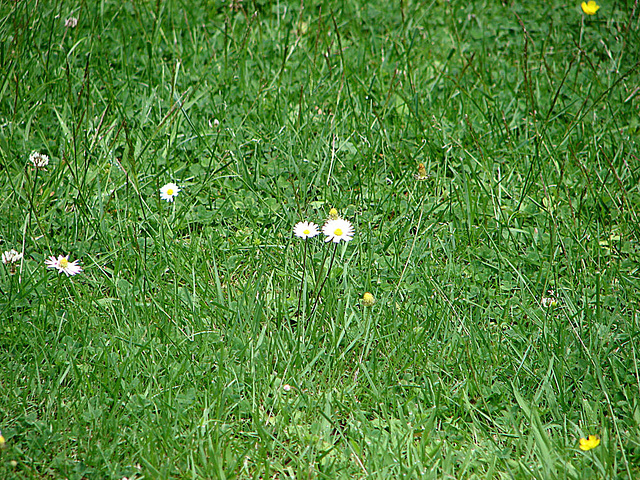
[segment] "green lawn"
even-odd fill
[[[640,6],[632,0],[603,1],[595,15],[585,15],[578,2],[343,1],[187,0],[68,2],[6,0],[0,6],[0,250],[24,253],[20,261],[0,265],[0,429],[6,442],[0,452],[0,479],[210,479],[214,478],[385,479],[639,479],[640,470]],[[324,234],[304,240],[293,235],[296,223],[310,220],[322,229],[332,207],[355,227],[352,241],[324,242]],[[63,254],[83,271],[70,277],[44,263]],[[180,190],[171,203],[161,198],[160,189],[173,182]],[[39,169],[29,160],[33,152],[49,155],[49,165]],[[601,444],[585,452],[578,445],[593,434]]]

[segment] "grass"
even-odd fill
[[[16,274],[0,266],[0,428],[7,442],[0,454],[0,478],[504,478],[631,479],[640,477],[640,230],[639,151],[640,11],[634,2],[608,2],[593,16],[584,16],[578,3],[546,2],[320,2],[37,2],[29,0],[0,4],[0,219],[0,249],[25,252]],[[296,221],[324,222],[332,206],[355,225],[355,239],[334,249],[317,237],[305,243],[291,234]],[[61,254],[82,260],[83,273],[68,278],[44,267],[46,257]],[[160,200],[159,188],[172,180],[183,188],[172,204]],[[51,156],[46,171],[27,166],[32,150]],[[602,444],[587,453],[578,449],[579,438],[597,434]],[[363,293],[372,292],[376,305],[364,307]],[[416,180],[419,162],[425,165],[427,179]],[[76,28],[64,26],[70,16],[79,18]]]

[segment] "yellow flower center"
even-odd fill
[[[62,258],[60,261],[60,267],[64,269],[68,267],[69,263],[67,259],[66,258]]]
[[[342,233],[342,229],[338,228],[334,231],[334,234],[337,236],[342,236],[343,232]]]
[[[170,189],[167,189],[167,195],[172,196],[174,194],[174,190],[172,188],[168,188]]]
[[[308,229],[306,229],[302,232],[306,235],[309,235],[310,234],[310,230]]]

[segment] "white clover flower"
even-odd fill
[[[68,256],[63,256],[61,255],[56,258],[55,256],[50,256],[45,262],[47,268],[56,269],[61,273],[65,273],[67,276],[72,276],[77,274],[81,272],[82,268],[78,265],[79,259],[72,262],[68,262]]]
[[[30,154],[29,160],[34,167],[44,169],[48,165],[50,160],[48,155],[44,154],[35,151]]]
[[[548,291],[548,297],[543,297],[541,300],[541,305],[545,308],[555,307],[558,306],[558,301],[553,290]]]
[[[2,254],[2,261],[5,265],[17,263],[19,261],[23,258],[23,254],[18,252],[14,249],[10,249],[12,250],[6,251]]]
[[[18,252],[14,249],[9,250],[11,251],[5,251],[2,255],[2,263],[9,266],[9,271],[10,275],[15,275],[16,271],[16,263],[20,261],[23,257],[23,254]]]
[[[354,233],[354,229],[351,223],[347,220],[339,218],[338,219],[328,220],[323,227],[322,230],[326,237],[325,242],[333,241],[335,243],[342,241],[348,242],[348,241],[352,240]]]
[[[181,190],[175,183],[169,183],[165,185],[160,189],[160,195],[161,199],[165,200],[172,203],[174,199],[178,194]]]
[[[65,27],[68,28],[74,28],[76,27],[78,23],[78,19],[75,17],[71,17],[65,20]]]
[[[288,384],[285,384],[283,385],[283,389],[286,393],[287,392],[291,391],[292,387]]]
[[[311,238],[319,234],[318,225],[312,222],[300,222],[295,225],[294,230],[294,234],[299,237],[303,239]]]

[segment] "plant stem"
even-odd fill
[[[335,243],[334,249],[326,275],[322,283],[318,289],[313,307],[309,317],[313,316],[314,313],[318,304],[320,294],[329,276],[335,257],[337,251],[338,243]],[[321,268],[322,268],[323,262]]]
[[[303,267],[302,271],[301,284],[300,288],[298,305],[297,307],[296,314],[300,314],[301,299],[302,297],[304,283],[306,272],[306,257],[308,240],[306,239],[305,238],[303,257]]]

